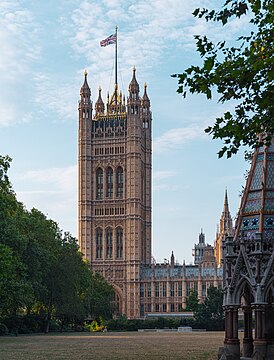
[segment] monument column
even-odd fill
[[[230,352],[232,354],[237,358],[241,357],[240,356],[240,342],[238,338],[238,306],[227,306],[225,309],[225,340],[224,342],[225,346]]]
[[[267,344],[265,336],[265,305],[261,304],[255,304],[254,306],[255,320],[255,328],[254,349],[254,353],[258,354],[260,358],[264,359],[266,354],[266,344]]]
[[[243,307],[244,319],[244,329],[243,348],[243,356],[249,357],[252,355],[253,351],[253,347],[252,328],[252,310],[250,306],[245,306]]]

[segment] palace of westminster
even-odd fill
[[[146,83],[141,96],[134,67],[127,99],[119,90],[116,83],[112,96],[107,96],[107,103],[103,102],[100,89],[94,108],[91,98],[91,91],[87,81],[87,72],[80,91],[79,112],[79,145],[78,164],[79,178],[78,191],[79,245],[84,257],[91,263],[93,270],[103,275],[114,286],[119,313],[124,314],[129,318],[138,318],[154,314],[175,314],[181,312],[186,306],[186,299],[192,289],[197,291],[199,300],[205,299],[209,286],[222,287],[223,281],[222,246],[225,236],[233,236],[233,227],[228,205],[227,193],[225,191],[224,207],[222,212],[214,246],[206,244],[203,232],[199,233],[199,242],[193,247],[194,265],[177,264],[172,253],[169,262],[155,264],[151,252],[151,220],[152,204],[151,200],[152,144],[152,117]]]

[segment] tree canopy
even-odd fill
[[[199,304],[194,313],[194,318],[197,325],[208,330],[224,330],[224,322],[223,299],[223,293],[222,289],[219,289],[215,287],[211,287],[208,289],[207,296],[203,303]]]
[[[113,288],[102,277],[93,273],[88,262],[84,261],[78,249],[77,241],[68,233],[63,233],[59,228],[57,223],[47,217],[37,209],[28,210],[18,201],[10,183],[7,173],[10,166],[11,158],[0,156],[0,293],[1,297],[0,306],[0,322],[7,324],[9,328],[18,327],[18,317],[28,318],[35,317],[37,320],[34,327],[40,326],[39,330],[48,331],[51,320],[58,321],[62,326],[68,324],[81,324],[87,318],[110,318],[112,314]]]
[[[225,153],[228,158],[237,152],[242,145],[247,145],[254,149],[263,144],[269,145],[274,132],[274,5],[273,0],[226,0],[221,10],[197,9],[192,13],[195,17],[202,18],[206,21],[220,22],[224,26],[230,21],[236,18],[241,21],[242,16],[249,16],[251,26],[247,29],[248,33],[239,37],[233,46],[229,46],[225,40],[214,43],[205,36],[195,35],[197,50],[203,60],[202,66],[192,65],[181,74],[172,75],[178,78],[178,88],[177,92],[186,97],[187,92],[205,95],[210,100],[217,91],[219,102],[226,103],[233,102],[234,111],[226,110],[222,116],[215,119],[214,125],[206,127],[205,131],[212,135],[213,139],[221,139],[224,145],[218,154],[221,158]],[[257,136],[262,133],[262,137]]]

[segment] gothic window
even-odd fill
[[[170,286],[170,296],[173,297],[174,297],[174,283],[171,283]]]
[[[182,295],[182,283],[178,283],[178,296],[181,297]]]
[[[202,296],[205,297],[207,293],[206,284],[207,283],[202,283]]]
[[[123,197],[123,171],[122,167],[119,166],[117,169],[116,175],[117,177],[117,197]]]
[[[167,304],[165,303],[163,303],[163,312],[166,312],[167,310]]]
[[[122,228],[117,228],[116,233],[116,257],[118,258],[122,258],[123,256],[123,232]]]
[[[155,297],[159,297],[159,283],[155,283]]]
[[[113,196],[113,172],[112,168],[108,168],[106,173],[107,179],[106,178],[107,182],[107,197],[112,198]]]
[[[102,258],[102,229],[98,228],[96,232],[96,258],[98,259]]]
[[[147,285],[147,297],[150,298],[151,296],[151,285],[149,282]]]
[[[109,227],[106,231],[106,258],[110,259],[111,257],[112,259],[113,242],[112,240],[113,238],[112,230]]]
[[[191,287],[189,282],[188,284],[187,282],[186,287],[186,296],[189,296],[190,294]]]
[[[96,172],[96,195],[97,199],[102,199],[103,195],[103,170],[100,168],[98,168]]]
[[[144,284],[140,284],[140,297],[143,298],[144,296]]]
[[[170,306],[170,311],[173,312],[175,311],[175,308],[174,303],[171,303]]]
[[[166,297],[166,283],[163,283],[162,286],[162,296],[165,297]]]

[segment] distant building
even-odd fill
[[[220,222],[220,227],[214,247],[205,243],[205,236],[202,231],[199,237],[199,243],[194,246],[194,265],[176,264],[173,252],[168,263],[158,264],[152,261],[151,246],[151,190],[152,148],[151,143],[152,117],[146,84],[141,98],[134,68],[127,99],[119,90],[116,83],[112,96],[107,95],[107,102],[103,103],[100,87],[97,100],[94,107],[91,98],[91,91],[87,81],[87,72],[80,91],[79,112],[79,155],[78,159],[79,179],[78,189],[79,239],[80,250],[92,266],[93,270],[102,274],[114,287],[117,301],[117,312],[131,318],[139,318],[151,313],[178,313],[186,307],[186,298],[192,289],[197,290],[200,302],[204,299],[210,286],[222,287],[223,274],[221,260],[222,240],[226,233],[232,234],[232,225],[226,193],[223,213]]]

